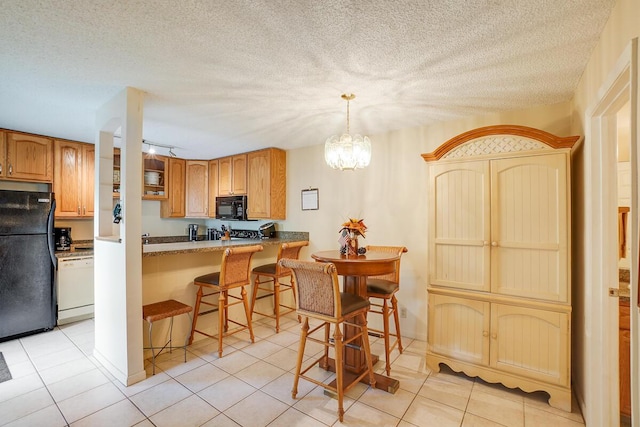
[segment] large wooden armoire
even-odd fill
[[[540,390],[549,393],[551,406],[571,411],[571,363],[570,208],[570,150],[580,137],[557,137],[544,131],[521,126],[501,125],[475,129],[453,138],[423,157],[429,164],[429,231],[428,337],[427,366],[438,373],[440,362],[459,372],[530,392]]]

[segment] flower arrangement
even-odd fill
[[[358,248],[358,237],[362,236],[364,239],[367,227],[364,223],[363,219],[359,219],[349,218],[349,220],[343,223],[342,227],[339,231],[340,235],[339,244],[340,242],[340,250],[341,254],[349,256],[356,256],[359,254],[364,254],[365,248]]]
[[[345,231],[352,233],[356,236],[362,236],[364,239],[367,227],[364,223],[364,219],[359,219],[349,218],[349,220],[343,223],[340,232]]]

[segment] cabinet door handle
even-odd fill
[[[494,247],[497,247],[498,246],[498,242],[494,241],[490,244]]]
[[[9,175],[12,175],[12,166],[13,165],[9,164]]]
[[[485,241],[487,240],[483,241],[483,246],[488,246],[489,245],[489,241]]]
[[[81,209],[80,206],[78,206],[77,211],[78,215],[82,214],[81,213]]]
[[[83,215],[86,215],[86,206],[83,206]]]
[[[495,333],[491,334],[492,339],[497,339],[497,335],[498,334]]]
[[[2,172],[2,165],[0,162],[0,175]]]
[[[483,337],[487,337],[489,336],[489,332],[487,331],[483,331]]]

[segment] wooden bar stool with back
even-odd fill
[[[251,312],[275,319],[275,329],[277,334],[280,330],[280,317],[296,310],[296,307],[283,304],[281,298],[281,294],[288,291],[292,292],[293,300],[295,305],[296,295],[293,283],[294,279],[291,270],[280,265],[279,262],[282,259],[298,259],[300,251],[304,246],[308,246],[309,241],[300,241],[298,242],[287,242],[280,244],[276,261],[277,262],[255,267],[252,272],[255,276],[251,305]],[[274,297],[274,305],[273,314],[256,311],[256,302],[258,298],[262,298],[271,295]],[[258,297],[258,290],[267,292]],[[289,277],[289,282],[281,282],[281,280]],[[287,309],[281,312],[281,307]]]
[[[248,329],[250,336],[251,342],[255,342],[251,321],[251,313],[249,307],[249,303],[246,293],[245,286],[250,284],[250,266],[252,257],[255,253],[263,250],[263,245],[251,245],[224,249],[220,271],[194,278],[194,284],[198,289],[189,344],[192,343],[196,332],[209,337],[218,339],[218,349],[219,357],[222,357],[223,347],[223,337]],[[197,328],[197,318],[216,310],[218,311],[218,335],[211,335]],[[229,318],[228,308],[238,304],[243,304],[246,318],[246,324]],[[201,313],[200,308],[201,303],[215,308]],[[240,297],[229,293],[230,289],[240,288]],[[229,332],[229,323],[233,323],[241,327]],[[205,298],[217,296],[218,302],[208,301]],[[238,300],[229,304],[230,298]],[[210,289],[209,293],[205,293],[205,288]]]
[[[395,295],[399,288],[400,266],[400,259],[397,259],[394,272],[384,275],[367,277],[367,296],[371,305],[368,313],[382,314],[383,323],[383,330],[369,328],[369,333],[380,334],[384,340],[385,352],[385,368],[389,377],[391,368],[390,355],[393,349],[397,346],[399,353],[403,352],[401,337],[398,307],[398,303]],[[366,245],[367,252],[372,251],[384,252],[396,254],[400,256],[408,251],[406,247],[400,246],[380,246]],[[390,333],[390,319],[393,315],[395,326],[395,333]],[[392,336],[394,338],[392,343],[391,341]]]
[[[292,398],[296,398],[299,379],[302,378],[337,394],[339,419],[342,423],[344,414],[343,403],[344,393],[368,376],[371,387],[375,387],[375,381],[369,344],[366,315],[369,308],[369,300],[354,294],[341,292],[336,268],[333,263],[321,263],[282,259],[278,264],[292,270],[295,278],[294,286],[297,290],[296,312],[303,317],[295,376],[292,391]],[[361,340],[361,350],[365,352],[366,368],[359,375],[354,374],[345,375],[344,352],[346,346],[356,346],[357,340]],[[325,383],[305,374],[319,362],[321,367],[329,366],[329,347],[335,349],[335,367],[336,377],[335,386]],[[324,351],[320,357],[311,361],[303,368],[304,351],[307,340],[324,345]],[[341,329],[344,325],[358,331],[345,340]],[[309,318],[323,322],[310,330]],[[322,330],[322,339],[310,335]],[[334,330],[331,340],[330,335],[331,324]],[[346,375],[348,383],[344,384]]]

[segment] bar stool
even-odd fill
[[[292,392],[292,398],[296,398],[299,379],[302,378],[337,394],[339,419],[342,423],[344,414],[343,403],[343,394],[368,376],[370,385],[375,387],[375,382],[368,336],[366,315],[370,303],[364,298],[353,294],[340,292],[336,266],[331,263],[320,263],[283,259],[278,264],[292,270],[295,277],[294,285],[297,289],[298,298],[296,303],[297,313],[304,318],[301,331],[296,370]],[[362,345],[365,355],[367,368],[346,385],[344,383],[343,353],[346,346],[353,346],[356,339],[361,339]],[[329,347],[334,347],[335,359],[336,385],[327,384],[305,374],[318,363],[322,361],[321,366],[329,366]],[[305,345],[307,340],[324,345],[324,352],[319,358],[309,362],[306,367],[302,367]],[[358,330],[350,339],[343,340],[342,325]],[[320,320],[322,323],[310,330],[309,318]],[[323,339],[310,336],[321,329],[323,330]],[[332,340],[330,336],[330,325],[335,326]]]
[[[160,355],[164,349],[169,349],[169,353],[173,348],[180,348],[184,349],[184,360],[186,364],[186,351],[188,336],[183,346],[172,346],[172,330],[174,317],[183,314],[187,314],[192,311],[192,307],[175,300],[171,299],[143,306],[143,319],[149,323],[149,328],[148,332],[149,338],[149,346],[143,349],[152,349],[152,363],[153,367],[152,371],[154,376],[156,366],[155,361],[156,357]],[[165,345],[161,347],[153,347],[152,334],[153,323],[166,318],[170,318],[169,339]],[[156,355],[155,351],[156,349],[161,349]]]
[[[386,370],[387,376],[389,376],[391,367],[390,360],[390,353],[396,345],[400,354],[403,350],[402,346],[397,299],[395,295],[399,289],[400,259],[397,259],[394,272],[384,275],[367,277],[367,296],[371,304],[370,313],[382,314],[383,320],[383,330],[369,328],[370,333],[381,334],[384,340],[385,352]],[[408,251],[406,247],[400,246],[381,246],[367,245],[367,251],[376,251],[396,254],[400,256]],[[395,333],[390,333],[390,317],[393,316],[395,323]],[[371,302],[371,299],[381,300],[381,302]],[[394,341],[391,343],[390,337],[395,337]]]
[[[298,259],[301,248],[309,245],[308,241],[282,243],[279,248],[276,262],[264,265],[254,268],[252,272],[255,276],[251,306],[251,314],[256,313],[271,318],[275,318],[275,329],[277,334],[280,329],[280,316],[295,311],[295,307],[282,304],[280,298],[281,293],[291,291],[293,295],[294,305],[296,297],[295,288],[293,284],[294,279],[291,270],[281,266],[278,262],[282,259]],[[267,291],[260,298],[271,295],[274,297],[274,314],[269,314],[257,311],[255,305],[258,298],[258,290]],[[282,283],[280,279],[289,278],[289,282]],[[281,312],[280,307],[284,307],[287,311]],[[272,287],[264,285],[272,283]]]
[[[198,289],[189,344],[193,342],[194,335],[196,332],[211,338],[218,338],[218,349],[219,357],[222,357],[222,343],[223,337],[248,329],[250,336],[251,342],[255,342],[251,321],[251,314],[248,300],[244,286],[250,284],[250,265],[253,254],[263,250],[262,245],[247,246],[228,248],[224,251],[221,263],[220,271],[194,278],[194,285],[198,286]],[[196,329],[198,316],[211,313],[211,309],[200,314],[200,304],[216,307],[212,311],[218,311],[218,335],[211,335],[201,330]],[[243,304],[247,323],[243,324],[228,317],[228,308],[238,304]],[[241,296],[231,295],[228,290],[241,287]],[[241,327],[229,332],[228,329],[228,323],[233,323]],[[207,297],[218,295],[217,304],[212,301],[205,300]],[[204,293],[205,288],[212,289],[209,293]],[[229,298],[238,300],[229,304]]]

